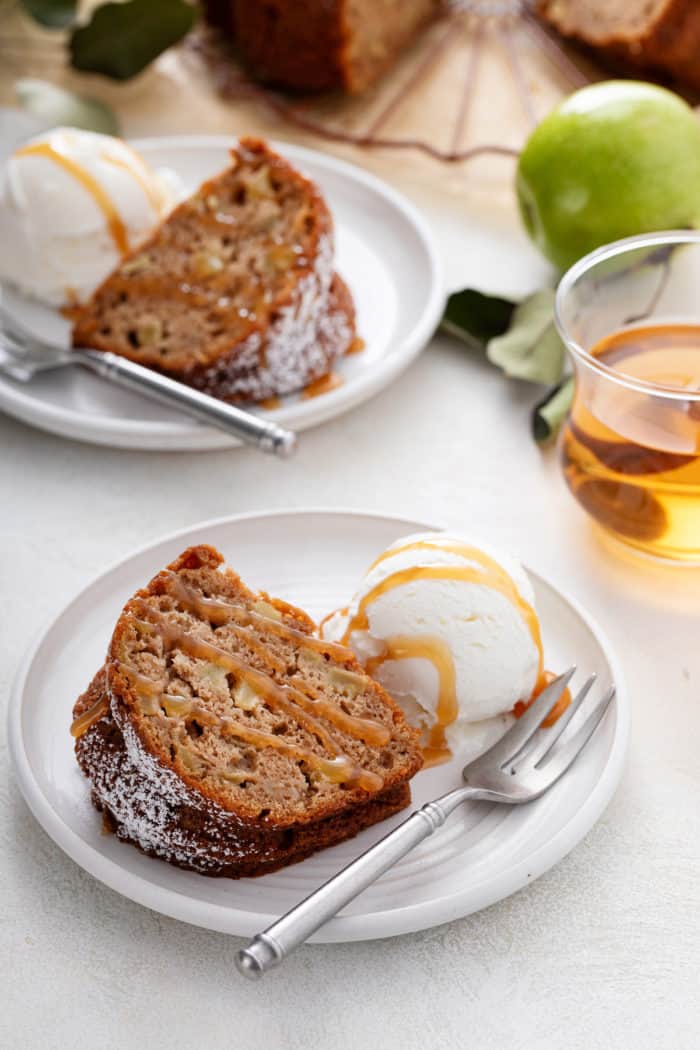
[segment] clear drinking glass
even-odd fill
[[[576,380],[574,402],[560,439],[561,461],[567,484],[580,505],[613,537],[647,554],[676,562],[700,564],[700,231],[672,231],[629,238],[604,247],[579,260],[562,278],[556,296],[555,314],[557,327],[572,357]]]

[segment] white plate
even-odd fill
[[[365,341],[367,349],[340,362],[337,368],[345,381],[340,388],[312,399],[286,398],[283,406],[265,415],[299,431],[333,418],[377,393],[397,376],[427,344],[440,319],[445,299],[440,263],[430,230],[413,205],[382,181],[352,165],[323,154],[281,142],[275,147],[316,181],[323,190],[336,222],[336,267],[350,287],[356,303],[358,333]],[[188,451],[233,447],[239,443],[222,433],[190,421],[153,402],[128,393],[78,368],[43,374],[27,386],[0,376],[0,409],[42,429],[76,439],[118,447],[173,451]],[[225,165],[232,139],[222,136],[185,136],[136,140],[133,144],[153,166],[174,168],[191,190]],[[30,302],[7,290],[2,301],[23,325],[39,335],[67,342],[69,327],[57,312]]]
[[[75,761],[69,729],[72,705],[102,661],[114,622],[124,602],[133,592],[188,545],[205,540],[220,548],[249,583],[297,603],[318,617],[348,598],[362,573],[378,553],[403,534],[432,527],[412,521],[344,512],[302,511],[220,519],[184,530],[137,552],[95,579],[61,612],[28,655],[18,675],[9,710],[10,746],[22,790],[37,819],[69,856],[104,883],[133,900],[172,917],[226,933],[249,935],[262,929],[405,817],[405,813],[303,862],[262,878],[242,880],[214,879],[178,870],[100,833],[100,818],[89,802],[88,786]],[[313,938],[318,941],[369,939],[423,929],[478,910],[520,889],[563,857],[590,829],[610,799],[621,773],[627,736],[628,710],[620,670],[605,638],[582,609],[532,572],[549,667],[560,668],[577,662],[582,675],[597,671],[601,685],[615,681],[618,699],[574,768],[545,796],[526,807],[508,807],[476,802],[461,808],[440,831],[379,880]],[[412,784],[414,806],[460,784],[460,769],[454,762],[419,773]]]

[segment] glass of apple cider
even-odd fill
[[[560,438],[560,453],[565,479],[576,500],[609,535],[643,552],[672,562],[700,564],[700,231],[674,231],[629,238],[604,247],[578,261],[563,277],[558,288],[555,309],[557,326],[574,362],[575,400]]]

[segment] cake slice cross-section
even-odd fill
[[[346,838],[406,806],[410,800],[408,781],[423,763],[416,735],[395,703],[363,670],[348,648],[317,638],[313,622],[299,609],[246,587],[213,547],[191,547],[127,603],[116,625],[105,664],[75,705],[73,729],[78,762],[91,783],[93,803],[103,812],[107,827],[148,854],[203,874],[236,877],[266,873]]]
[[[319,188],[261,140],[244,138],[231,150],[231,164],[177,206],[146,241],[133,249],[76,314],[73,329],[73,346],[115,352],[227,401],[256,401],[290,394],[328,373],[334,361],[352,347],[355,336],[354,304],[348,288],[333,269],[333,222]]]

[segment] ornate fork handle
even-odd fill
[[[572,736],[559,747],[555,745],[584,701],[596,678],[591,674],[552,726],[543,729],[544,723],[564,693],[576,670],[575,665],[553,680],[499,740],[461,771],[466,785],[428,803],[262,933],[237,955],[237,968],[247,978],[256,979],[277,964],[364,889],[439,827],[460,804],[473,798],[514,805],[530,802],[540,797],[562,777],[586,746],[615,697],[616,688],[612,685]]]

